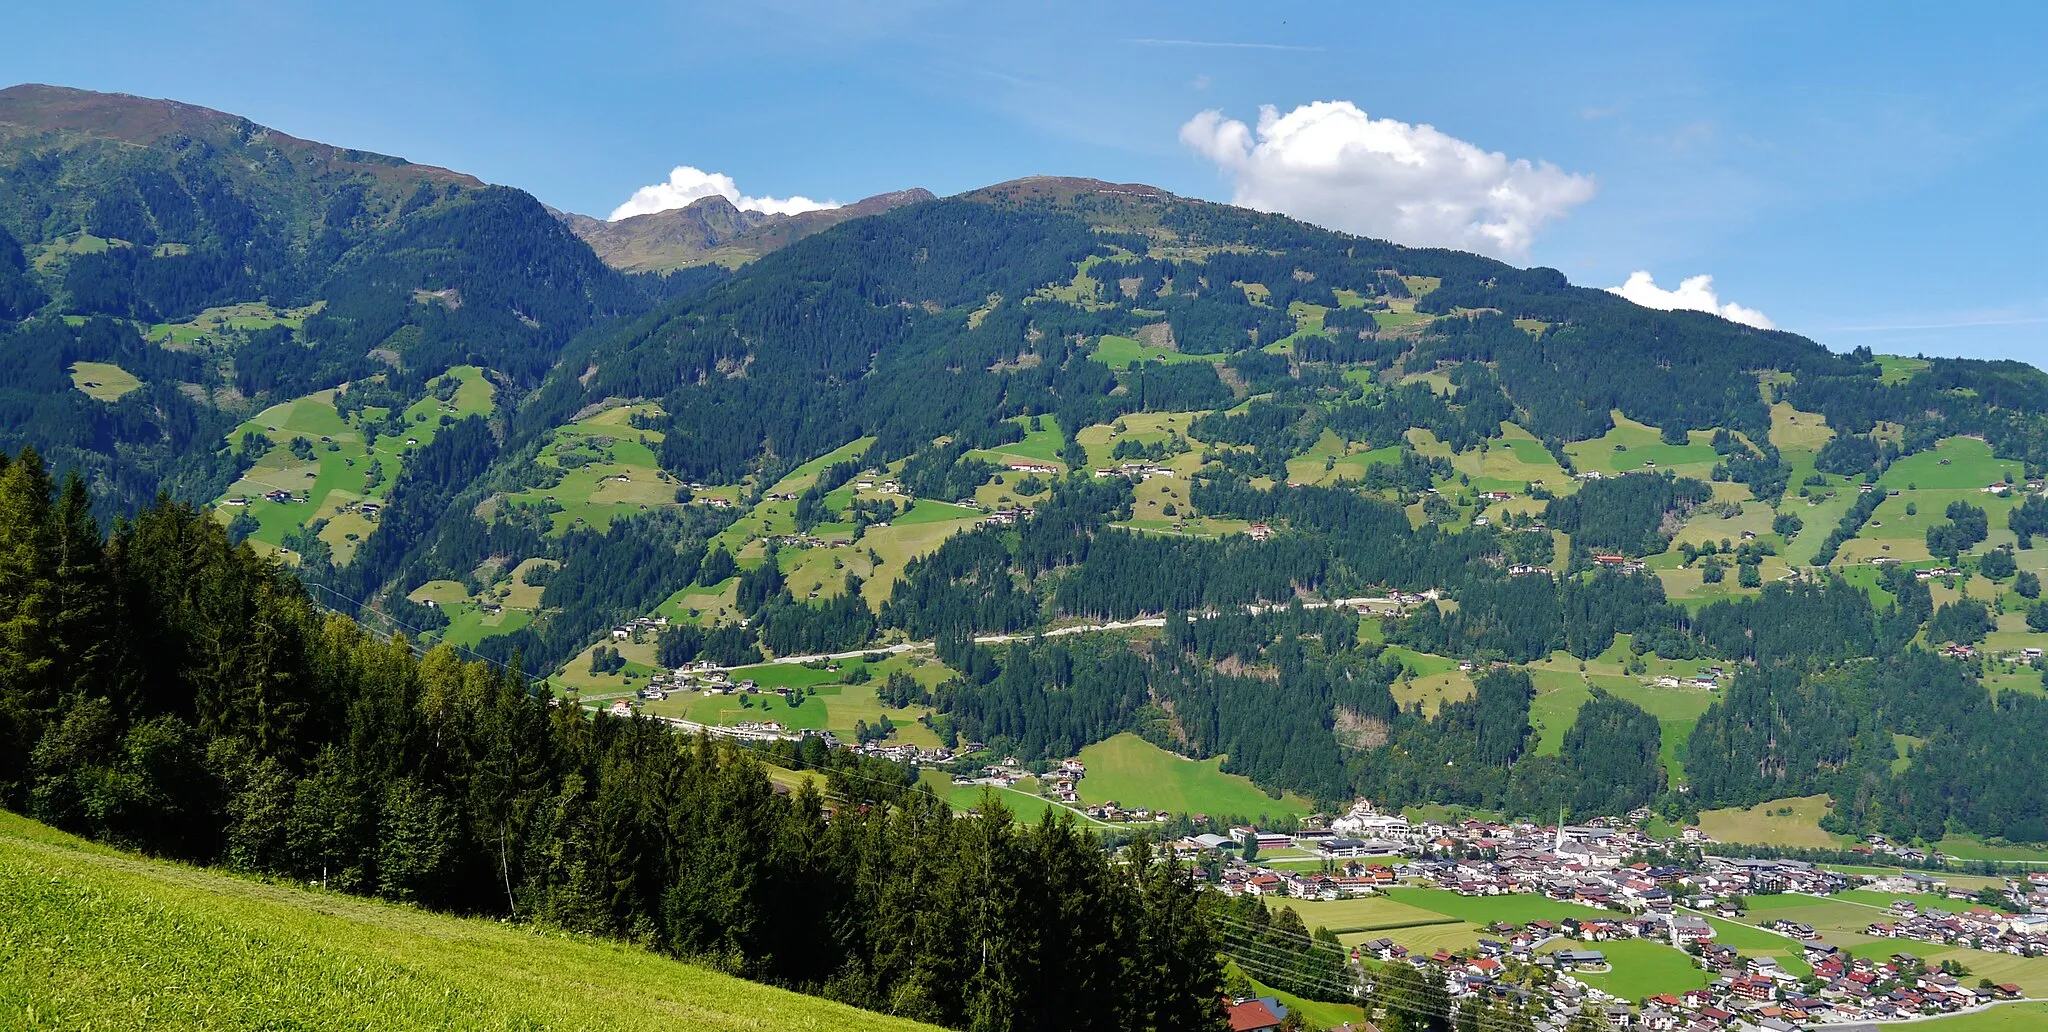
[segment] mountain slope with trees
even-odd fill
[[[2011,767],[1983,762],[2043,720],[2021,650],[2048,629],[2035,541],[2048,462],[2048,373],[2017,363],[1884,360],[1696,312],[1653,312],[1545,269],[1367,239],[1133,184],[1036,176],[944,199],[895,195],[858,219],[766,221],[704,203],[690,248],[736,247],[733,269],[704,264],[658,276],[611,268],[558,215],[523,193],[389,158],[301,142],[229,116],[165,103],[24,86],[0,93],[0,413],[0,441],[84,478],[74,509],[163,521],[159,490],[190,504],[215,500],[267,445],[314,457],[323,442],[226,437],[272,404],[311,404],[408,446],[350,555],[309,546],[279,554],[317,606],[452,642],[531,677],[562,673],[603,640],[602,684],[627,693],[676,657],[744,658],[930,641],[945,676],[890,692],[930,708],[920,734],[1050,762],[1122,731],[1320,801],[1454,802],[1517,814],[1656,805],[1670,814],[1826,790],[1840,832],[2048,838],[2032,803],[1981,803],[2019,792]],[[1723,668],[1677,718],[1591,681],[1568,713],[1541,713],[1548,681],[1521,668],[1610,661],[1637,686]],[[481,370],[494,404],[408,439],[404,417],[461,366]],[[977,647],[973,636],[1139,617],[1164,621],[1163,632]],[[518,590],[526,618],[457,637],[449,612]],[[1397,593],[1411,601],[1365,622],[1293,602]],[[1458,690],[1422,703],[1406,655],[1442,664]],[[141,386],[97,398],[70,384],[110,364]],[[230,593],[284,592],[272,570]],[[615,925],[661,905],[612,901]]]

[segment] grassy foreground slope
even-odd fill
[[[626,947],[487,921],[450,918],[395,906],[142,859],[96,847],[15,816],[0,813],[0,1028],[17,1029],[498,1029],[918,1030],[929,1027],[749,982]]]

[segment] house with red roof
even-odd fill
[[[1224,1001],[1231,1032],[1278,1032],[1281,1019],[1262,1001],[1254,999],[1241,1002]]]

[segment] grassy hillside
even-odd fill
[[[337,564],[345,564],[378,524],[361,507],[361,502],[385,503],[392,483],[412,453],[430,443],[446,420],[490,413],[496,390],[476,366],[458,366],[429,384],[441,390],[411,404],[403,414],[404,434],[389,433],[388,408],[368,408],[345,419],[336,408],[337,390],[330,389],[268,407],[235,428],[226,440],[240,448],[245,435],[264,435],[272,444],[214,503],[223,521],[246,511],[259,525],[248,537],[262,546],[282,550],[286,537],[321,523],[320,539],[327,543]],[[265,496],[280,490],[295,495],[293,501],[271,501]],[[374,424],[387,430],[370,445],[366,428]],[[299,454],[290,447],[298,438],[306,441]]]
[[[1306,814],[1311,808],[1308,801],[1292,793],[1275,800],[1242,776],[1220,772],[1221,757],[1199,762],[1175,755],[1127,732],[1081,750],[1080,757],[1089,771],[1078,788],[1087,803],[1114,801],[1124,808],[1148,808],[1177,813],[1198,813],[1252,817],[1265,814]]]
[[[918,1029],[927,1027],[748,982],[623,946],[484,921],[455,919],[384,904],[140,859],[89,845],[16,816],[0,814],[0,1016],[0,1027],[30,1029],[607,1029]]]

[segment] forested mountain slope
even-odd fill
[[[0,321],[39,315],[0,339],[0,436],[9,444],[35,443],[60,465],[88,470],[111,511],[131,510],[162,488],[207,501],[232,481],[237,457],[221,453],[229,428],[266,403],[373,377],[405,397],[453,364],[479,363],[513,385],[538,379],[565,341],[596,320],[630,314],[649,304],[648,294],[602,264],[530,197],[442,169],[297,139],[231,115],[172,102],[38,86],[0,90]],[[95,398],[67,387],[110,371],[140,382],[127,394]]]
[[[1451,802],[1516,814],[1660,807],[1670,815],[1827,791],[1834,832],[2048,839],[2042,801],[1986,757],[2028,749],[2048,727],[2036,649],[2048,646],[2038,534],[2048,533],[2048,375],[2021,363],[1871,356],[1694,312],[1652,312],[1548,270],[1367,239],[1138,185],[1040,176],[852,218],[816,232],[722,212],[713,249],[755,238],[735,270],[703,265],[661,276],[617,272],[532,197],[387,159],[322,148],[194,108],[17,89],[0,174],[0,302],[6,305],[0,433],[86,475],[100,513],[133,512],[164,487],[294,569],[317,603],[602,695],[644,693],[659,670],[902,645],[934,661],[872,685],[820,664],[783,717],[889,744],[1052,762],[1124,731],[1319,801]],[[644,699],[649,711],[713,724],[760,717],[752,702]],[[1037,630],[1136,617],[1164,626],[1031,642]],[[1323,600],[1384,599],[1364,614]]]

